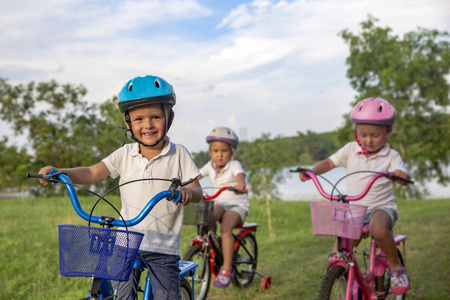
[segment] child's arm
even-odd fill
[[[196,203],[201,201],[203,197],[203,193],[201,187],[201,186],[197,178],[199,177],[197,177],[193,182],[183,187],[179,187],[178,191],[179,190],[181,194],[181,203],[183,206],[188,204],[191,202]]]
[[[235,189],[244,190],[246,188],[245,175],[244,173],[239,173],[236,175],[237,185],[234,186]]]
[[[90,167],[80,167],[64,169],[57,169],[60,171],[66,173],[73,183],[78,184],[90,184],[98,181],[110,175],[110,173],[104,162],[101,162],[97,164]],[[38,174],[47,174],[56,168],[52,166],[48,166],[41,168]],[[49,182],[40,179],[40,181],[44,186]]]
[[[317,174],[322,174],[327,172],[335,168],[335,166],[333,162],[328,158],[326,159],[321,161],[316,164],[311,170],[313,172]],[[299,173],[299,176],[301,181],[305,181],[310,179],[309,177],[305,177],[302,173]]]

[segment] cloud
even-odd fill
[[[389,0],[277,1],[260,0],[242,1],[234,7],[232,2],[191,1],[110,1],[102,0],[68,1],[45,0],[39,2],[22,0],[3,2],[0,14],[0,76],[10,79],[11,84],[54,79],[62,83],[84,84],[88,89],[87,101],[102,102],[116,94],[127,80],[138,75],[153,74],[161,76],[174,85],[179,100],[175,108],[176,116],[170,136],[194,151],[203,148],[205,134],[214,126],[228,125],[238,132],[247,132],[249,140],[267,132],[289,136],[308,129],[317,132],[334,130],[341,124],[342,118],[355,94],[345,76],[348,47],[338,34],[343,28],[357,33],[369,13],[379,19],[379,25],[391,27],[396,35],[415,30],[419,27],[450,30],[450,1]]]

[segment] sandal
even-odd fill
[[[219,273],[213,284],[216,287],[220,288],[224,288],[228,287],[232,280],[234,276],[234,270],[233,270],[230,272],[227,271],[223,269],[222,268],[219,272]]]
[[[390,278],[391,282],[391,286],[393,294],[397,295],[401,295],[405,293],[410,287],[409,279],[404,268],[402,268],[402,269],[389,272],[388,275]]]

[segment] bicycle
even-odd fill
[[[197,235],[191,238],[191,245],[183,257],[184,261],[194,261],[198,263],[199,267],[194,279],[198,287],[195,294],[195,300],[201,300],[206,299],[209,289],[211,278],[217,276],[223,263],[223,258],[221,246],[221,238],[215,234],[211,227],[212,214],[213,214],[214,199],[224,191],[241,192],[248,192],[227,186],[221,188],[212,196],[205,195],[202,201],[193,205],[185,211],[184,225],[197,225]],[[271,278],[256,271],[257,263],[257,243],[255,235],[259,224],[245,222],[234,229],[239,229],[238,234],[233,234],[235,240],[232,265],[235,274],[232,281],[235,286],[240,287],[248,287],[252,282],[256,274],[262,277],[261,287],[264,291],[269,288],[271,284]]]
[[[352,240],[359,240],[363,233],[365,238],[370,234],[368,224],[364,225],[364,220],[366,213],[367,207],[358,205],[349,204],[350,201],[356,201],[361,199],[368,193],[374,182],[380,178],[385,177],[392,181],[397,180],[413,184],[413,181],[397,176],[393,173],[385,172],[375,173],[366,184],[362,192],[358,195],[353,196],[343,195],[338,190],[338,195],[329,194],[325,192],[315,173],[307,169],[299,167],[291,172],[300,172],[312,180],[322,197],[332,201],[331,202],[317,201],[310,202],[313,228],[313,234],[318,235],[333,236],[337,237],[337,253],[331,253],[328,258],[327,269],[320,287],[318,299],[344,299],[348,300],[355,299],[385,299],[389,296],[393,296],[397,299],[405,299],[405,295],[394,295],[390,289],[390,279],[386,277],[389,270],[388,260],[373,238],[371,238],[369,254],[363,253],[365,272],[359,267],[356,257],[356,246],[352,246]],[[406,242],[407,236],[394,234],[394,238],[397,248],[397,253],[401,262],[406,270]],[[335,183],[332,191],[337,191]],[[367,259],[369,263],[367,268]]]
[[[101,195],[79,186],[73,184],[65,173],[54,170],[47,175],[28,173],[27,178],[41,178],[46,181],[54,183],[60,182],[64,184],[76,213],[83,219],[89,222],[89,226],[69,225],[59,225],[59,249],[60,275],[74,277],[91,277],[92,279],[89,295],[80,300],[101,300],[116,299],[117,290],[112,287],[111,280],[122,282],[129,279],[132,268],[147,268],[146,263],[138,257],[139,246],[144,235],[138,232],[129,231],[128,227],[140,223],[149,213],[157,203],[163,199],[174,202],[180,202],[181,195],[177,188],[189,184],[193,180],[183,183],[178,179],[162,179],[150,178],[134,180],[123,184],[146,180],[164,180],[172,182],[169,189],[161,192],[150,199],[139,215],[129,220],[124,220],[115,207],[108,201],[104,197],[118,186]],[[181,299],[192,299],[194,294],[193,278],[198,264],[194,262],[180,261],[179,265],[180,271],[180,287]],[[91,193],[99,197],[90,214],[81,207],[75,187]],[[100,200],[104,200],[115,209],[121,219],[105,216],[97,216],[92,214],[95,207]],[[150,278],[147,272],[144,290],[138,287],[139,292],[143,293],[143,300],[153,300]],[[100,224],[103,227],[91,227],[90,222]],[[127,228],[125,230],[112,229],[114,226]],[[192,287],[188,280],[187,276],[192,276]]]

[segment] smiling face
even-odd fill
[[[144,144],[149,145],[153,145],[157,143],[162,140],[165,134],[165,122],[166,124],[164,113],[162,109],[161,104],[158,103],[154,104],[150,104],[139,106],[134,107],[129,110],[129,115],[132,126],[132,130],[135,137]],[[164,145],[164,143],[159,143],[156,147],[160,146],[161,144]]]
[[[356,133],[360,143],[362,147],[366,149],[369,153],[374,154],[378,152],[386,143],[386,137],[392,132],[386,129],[384,125],[364,124],[356,124]]]
[[[212,141],[210,144],[210,148],[209,153],[212,161],[217,167],[221,169],[231,160],[233,153],[231,146],[227,143],[220,141]]]

